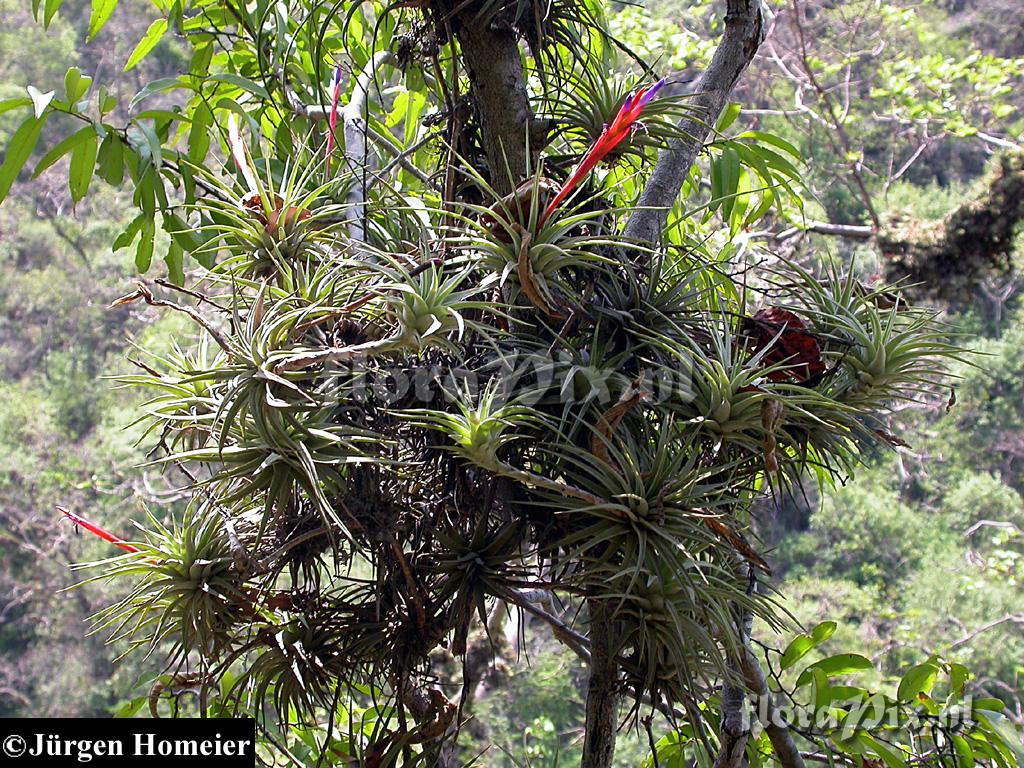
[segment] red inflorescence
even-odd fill
[[[825,365],[821,356],[821,350],[816,337],[799,317],[790,311],[775,307],[769,307],[744,320],[744,330],[752,338],[755,353],[765,351],[762,360],[766,367],[780,364],[787,367],[772,371],[767,375],[770,380],[778,382],[793,380],[809,381],[819,379],[825,373]]]
[[[664,84],[666,80],[662,79],[648,87],[641,88],[634,94],[630,94],[611,123],[605,126],[601,134],[585,155],[579,164],[548,205],[541,219],[542,224],[569,195],[588,173],[620,143],[629,135],[632,127],[640,117],[645,106],[649,103]]]

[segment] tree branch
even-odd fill
[[[611,609],[605,601],[591,598],[588,602],[589,614],[589,634],[591,650],[590,673],[587,692],[585,732],[581,768],[611,768],[617,735],[618,696],[616,692],[618,669],[614,656]]]
[[[815,73],[807,47],[803,16],[804,12],[798,0],[793,0],[793,24],[796,31],[800,49],[800,62],[808,83],[818,96],[825,108],[825,113],[829,120],[831,130],[826,130],[826,137],[835,152],[845,158],[846,164],[855,183],[851,188],[859,194],[875,229],[880,229],[881,222],[862,171],[861,160],[857,159],[844,124],[846,116],[845,111],[836,107],[829,88],[822,85]],[[833,132],[838,139],[838,147],[833,138]]]
[[[230,358],[234,358],[235,354],[230,339],[222,332],[209,323],[206,318],[193,307],[182,305],[166,300],[156,298],[147,286],[138,280],[136,290],[116,299],[108,305],[108,309],[129,304],[141,299],[151,306],[168,308],[187,315],[207,332],[227,354]]]
[[[672,206],[713,125],[726,104],[729,96],[740,76],[753,58],[764,37],[764,12],[761,0],[727,0],[724,35],[709,65],[700,78],[691,104],[699,116],[683,118],[678,125],[683,136],[674,140],[661,153],[638,202],[638,208],[629,219],[624,232],[626,237],[643,242],[658,242]]]
[[[983,528],[991,527],[1015,531],[1020,534],[1024,534],[1024,530],[1012,522],[1006,521],[981,520],[968,528],[964,535],[965,538],[969,538]]]
[[[556,616],[543,609],[532,600],[530,595],[522,590],[511,589],[502,593],[502,597],[531,615],[545,622],[551,629],[556,639],[571,650],[582,660],[589,663],[591,659],[588,639],[577,632]]]
[[[776,234],[771,238],[778,242],[783,242],[804,233],[808,232],[851,239],[866,240],[873,238],[876,233],[875,227],[868,225],[856,225],[838,224],[813,220],[808,220],[801,226],[793,226]]]
[[[734,685],[724,684],[722,692],[722,713],[720,733],[720,748],[712,768],[740,768],[744,766],[745,750],[749,735],[749,719],[745,710],[746,698],[744,689]]]
[[[745,644],[740,660],[740,670],[747,686],[766,707],[766,722],[762,723],[775,751],[777,757],[783,768],[806,768],[801,753],[795,743],[789,730],[783,725],[771,695],[764,672],[749,644]]]
[[[358,77],[348,103],[341,112],[344,123],[345,153],[348,166],[354,174],[355,181],[348,197],[348,202],[352,205],[351,222],[349,232],[350,237],[357,242],[363,242],[365,238],[365,212],[367,161],[366,131],[368,127],[366,114],[368,90],[375,79],[379,68],[384,65],[395,61],[394,55],[388,51],[380,51],[373,56]]]
[[[720,748],[712,768],[746,768],[746,745],[750,735],[750,720],[746,705],[746,692],[740,685],[727,681],[723,686],[722,693],[720,739]],[[744,654],[748,648],[752,631],[753,615],[750,610],[743,610],[737,623]],[[756,584],[751,571],[750,590],[755,588]],[[740,678],[744,676],[740,671]]]
[[[990,630],[1009,623],[1024,627],[1024,614],[1007,614],[1000,618],[989,622],[959,639],[948,646],[948,651],[952,651],[968,644],[982,634]]]
[[[490,169],[490,182],[499,195],[510,194],[527,175],[541,146],[542,122],[535,120],[529,101],[519,45],[515,32],[499,20],[481,12],[473,3],[457,17],[456,31],[471,84],[470,91],[480,123],[481,139]]]

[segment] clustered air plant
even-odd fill
[[[420,155],[419,139],[373,168],[365,136],[390,130],[378,114],[339,113],[342,71],[334,66],[319,124],[304,107],[307,134],[287,146],[251,137],[277,114],[268,108],[242,127],[229,103],[225,144],[236,176],[194,166],[189,183],[204,191],[171,234],[203,263],[187,304],[156,296],[145,284],[115,303],[145,302],[189,315],[199,340],[138,361],[141,372],[124,380],[151,393],[141,410],[153,466],[189,483],[192,499],[184,511],[150,514],[136,541],[127,542],[76,515],[71,519],[128,551],[106,562],[100,576],[133,578],[131,592],[97,617],[120,641],[169,653],[171,680],[186,681],[222,712],[246,711],[309,736],[319,726],[325,753],[367,766],[430,764],[459,733],[469,707],[434,683],[440,650],[466,661],[473,631],[516,609],[538,617],[583,658],[604,663],[611,700],[628,695],[632,718],[652,707],[700,732],[705,703],[746,657],[745,616],[782,626],[785,612],[752,576],[770,567],[749,529],[751,504],[767,490],[846,475],[865,443],[882,439],[886,404],[931,387],[944,359],[955,355],[932,315],[903,305],[880,308],[879,296],[837,271],[820,274],[775,260],[734,280],[726,255],[718,261],[694,211],[678,210],[664,242],[637,242],[621,235],[636,200],[638,168],[655,148],[677,140],[678,97],[658,97],[663,81],[633,87],[592,75],[560,79],[574,90],[553,112],[525,182],[481,162],[479,125]],[[532,29],[539,104],[552,104],[551,73],[581,63],[558,59],[573,3],[559,3],[547,23],[525,2],[500,30]],[[406,61],[429,56],[425,41],[398,38],[390,6],[377,20]],[[768,183],[789,162],[768,151],[745,173]],[[335,718],[371,708],[376,725],[335,733]],[[446,45],[451,11],[435,25],[432,46]],[[371,90],[362,75],[351,90],[349,108]],[[363,49],[358,57],[370,67],[386,59]],[[421,79],[446,76],[436,58]],[[412,114],[415,94],[408,90],[402,108]],[[462,119],[450,92],[449,120]],[[363,19],[354,6],[344,28]],[[469,57],[474,37],[459,38]]]
[[[623,140],[658,85],[632,94],[562,186],[534,179],[509,198],[463,208],[450,235],[442,226],[448,210],[425,212],[439,236],[400,254],[348,239],[328,186],[292,169],[279,185],[258,179],[235,130],[234,149],[251,194],[196,209],[224,253],[202,278],[220,310],[201,322],[199,350],[152,358],[129,382],[152,390],[144,418],[165,451],[156,462],[195,478],[195,496],[180,522],[167,527],[154,514],[139,541],[128,544],[77,516],[73,520],[129,551],[106,565],[105,575],[136,578],[134,590],[98,617],[116,636],[153,649],[170,642],[176,673],[199,668],[207,686],[231,674],[227,696],[240,707],[302,720],[331,707],[341,686],[368,689],[413,713],[438,647],[463,656],[473,622],[521,604],[528,586],[605,607],[614,619],[623,687],[660,705],[693,704],[725,676],[741,647],[736,610],[780,624],[774,601],[749,590],[749,568],[768,569],[746,535],[749,505],[764,484],[784,485],[813,470],[823,476],[846,470],[862,442],[878,436],[877,407],[931,381],[935,358],[951,354],[928,315],[899,306],[883,311],[851,280],[783,266],[763,287],[775,304],[749,290],[745,301],[711,311],[693,270],[663,269],[655,292],[629,260],[630,245],[614,236],[616,210],[565,204],[589,171]],[[458,725],[455,707],[443,706],[431,718],[410,716],[348,747],[359,754],[420,755]]]

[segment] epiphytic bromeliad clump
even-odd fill
[[[750,685],[750,617],[779,627],[785,612],[755,576],[771,568],[749,528],[753,500],[805,478],[847,474],[865,443],[889,439],[883,420],[888,405],[931,386],[943,359],[955,354],[932,317],[832,269],[820,273],[775,258],[748,233],[765,217],[787,217],[798,203],[797,152],[782,140],[752,132],[729,133],[734,108],[719,120],[728,92],[760,41],[763,22],[758,4],[731,0],[721,47],[693,93],[618,59],[599,4],[590,2],[319,4],[293,0],[280,5],[175,4],[152,36],[174,26],[193,51],[191,73],[147,87],[131,107],[163,90],[179,106],[132,113],[119,126],[109,95],[93,106],[82,78],[69,75],[65,96],[39,106],[22,138],[59,110],[96,126],[71,141],[79,173],[90,152],[107,183],[132,185],[139,212],[115,245],[136,245],[140,268],[153,259],[157,218],[170,237],[165,258],[181,288],[142,284],[115,303],[145,302],[191,317],[198,336],[139,362],[141,372],[125,379],[149,393],[142,414],[155,465],[192,490],[185,510],[153,510],[133,543],[88,525],[130,551],[105,563],[103,575],[131,578],[131,592],[98,617],[120,640],[169,654],[167,689],[197,690],[210,712],[255,711],[269,729],[286,722],[309,748],[371,766],[439,764],[471,711],[479,627],[495,628],[510,610],[538,618],[590,665],[584,763],[609,765],[620,701],[631,718],[650,710],[698,723],[721,685]],[[466,664],[461,693],[440,685],[436,657],[443,651]]]

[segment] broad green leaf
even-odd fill
[[[69,170],[69,187],[73,203],[76,204],[86,196],[94,174],[99,141],[98,137],[93,130],[91,137],[77,145],[72,152]]]
[[[119,0],[92,0],[88,31],[88,40],[90,41],[94,38],[107,22],[117,6]]]
[[[119,708],[113,716],[115,718],[132,718],[145,706],[148,700],[148,696],[143,695],[132,699]]]
[[[251,80],[232,73],[217,73],[209,76],[208,80],[223,82],[235,86],[251,93],[259,98],[266,99],[270,99],[265,87]]]
[[[828,677],[824,671],[820,669],[812,669],[813,685],[813,691],[814,709],[815,713],[821,712],[825,708],[831,703],[831,696],[829,690],[829,684]]]
[[[118,100],[114,95],[109,93],[105,87],[101,87],[97,96],[97,102],[100,113],[103,115],[107,114],[117,107]]]
[[[792,640],[786,648],[782,655],[780,663],[780,670],[784,671],[792,667],[797,661],[805,656],[815,645],[811,637],[802,633]]]
[[[17,97],[0,101],[0,115],[8,111],[22,107],[32,105],[32,100],[27,97]]]
[[[100,146],[98,154],[98,173],[103,180],[114,186],[118,186],[123,182],[125,168],[124,145],[123,141],[114,132],[108,132]]]
[[[966,683],[970,678],[970,673],[967,667],[961,664],[955,663],[949,663],[950,690],[950,696],[956,698],[963,696]]]
[[[385,125],[389,128],[393,128],[400,124],[405,118],[407,108],[410,95],[408,90],[402,90],[394,99],[391,110],[388,114],[385,120]]]
[[[41,117],[49,104],[55,95],[55,91],[51,91],[43,93],[30,84],[26,89],[28,93],[32,103],[35,115],[37,118]]]
[[[740,104],[735,102],[730,102],[726,106],[721,115],[716,126],[716,132],[721,133],[728,129],[735,121],[739,115],[741,110]]]
[[[141,160],[159,170],[162,163],[162,145],[152,126],[147,122],[133,122],[127,133],[130,143],[138,153]]]
[[[196,106],[194,111],[188,137],[188,156],[190,161],[198,165],[204,160],[208,152],[211,141],[210,129],[213,123],[213,115],[211,109],[204,101]]]
[[[427,103],[427,99],[426,94],[411,90],[405,117],[404,130],[404,141],[407,146],[414,143],[421,125],[421,117]]]
[[[858,700],[865,700],[869,695],[868,691],[862,688],[854,686],[829,686],[830,702],[838,702]]]
[[[929,693],[933,686],[939,671],[939,665],[930,662],[913,666],[904,674],[899,685],[897,695],[899,700],[907,702],[913,701],[920,692]]]
[[[184,253],[181,247],[176,240],[172,240],[165,256],[165,262],[167,266],[169,278],[175,285],[183,285],[185,281],[184,270],[183,272]]]
[[[200,244],[192,230],[177,214],[169,213],[164,213],[164,228],[175,242],[185,251],[191,253],[199,248]]]
[[[207,43],[196,46],[190,65],[189,72],[192,76],[201,77],[205,77],[209,72],[210,65],[214,54],[214,47],[212,43]]]
[[[787,178],[794,180],[798,180],[801,178],[800,173],[796,167],[787,159],[782,155],[764,146],[750,146],[749,149],[758,155],[766,162],[768,166],[778,171]]]
[[[156,209],[156,187],[157,181],[155,172],[151,166],[147,166],[143,172],[136,185],[136,190],[134,198],[134,202],[147,218],[154,218]]]
[[[168,24],[167,19],[162,18],[154,21],[149,27],[146,32],[129,57],[124,69],[126,72],[138,65],[156,46],[161,40],[165,34],[168,28]]]
[[[1005,716],[994,710],[985,712],[985,714],[975,713],[977,722],[981,728],[989,734],[989,743],[1001,754],[1010,760],[1015,760],[1018,766],[1024,763],[1024,748],[1021,744],[1019,735]],[[976,704],[975,709],[979,709]]]
[[[197,201],[196,192],[196,184],[194,168],[189,163],[182,163],[178,168],[180,172],[180,187],[185,197],[183,201],[186,205],[190,205]]]
[[[739,231],[743,224],[744,217],[751,201],[753,189],[752,180],[753,175],[741,166],[736,192],[732,202],[732,206],[729,217],[730,235],[734,237]]]
[[[53,18],[62,6],[63,0],[46,0],[44,7],[44,27],[48,27]]]
[[[3,164],[0,167],[0,203],[4,200],[18,175],[34,151],[47,116],[39,117],[32,115],[22,122],[10,139],[6,148]]]
[[[95,136],[95,129],[91,126],[86,126],[61,141],[45,154],[35,167],[32,178],[36,178],[56,163],[62,157],[73,150],[81,143],[87,140],[90,135]]]
[[[67,70],[64,81],[65,93],[67,99],[69,103],[74,103],[81,99],[87,92],[92,82],[92,78],[83,76],[78,67],[72,67]]]
[[[903,756],[893,748],[881,742],[870,734],[865,732],[860,732],[856,736],[861,742],[878,756],[885,764],[889,768],[907,768],[908,764],[904,756]]]
[[[1001,712],[1006,706],[1002,700],[995,698],[981,698],[972,700],[972,705],[974,709],[998,712]]]
[[[863,755],[867,748],[857,737],[858,734],[854,734],[851,738],[842,738],[837,735],[833,735],[832,742],[841,753],[853,755]]]
[[[748,212],[743,223],[743,227],[749,227],[754,223],[758,221],[765,216],[772,207],[776,199],[774,192],[770,189],[763,189],[761,192],[761,198],[757,206]]]
[[[174,122],[189,123],[190,119],[187,115],[179,111],[156,109],[148,109],[136,114],[136,120],[153,120],[155,124],[159,126],[168,125]]]
[[[141,237],[136,253],[135,263],[139,272],[147,272],[152,263],[154,247],[155,229],[155,221],[151,218],[144,218],[142,222],[140,231]]]
[[[720,207],[723,195],[722,188],[723,175],[721,171],[721,157],[714,159],[711,165],[711,201],[708,206],[708,216]]]
[[[738,139],[751,139],[758,142],[766,143],[781,149],[797,159],[802,159],[801,153],[794,145],[778,136],[769,133],[758,131],[747,131],[735,137]]]
[[[973,768],[975,761],[974,753],[968,741],[961,736],[954,734],[951,738],[956,755],[958,768]]]
[[[719,197],[723,198],[721,203],[723,219],[727,221],[731,218],[735,204],[741,169],[739,155],[733,147],[725,147],[717,165],[717,171],[721,176]]]
[[[826,621],[815,626],[810,635],[816,646],[830,639],[835,632],[838,626],[835,621]]]
[[[280,159],[286,160],[292,156],[295,150],[294,138],[291,126],[286,122],[282,121],[278,126],[274,136],[274,146],[275,152]]]
[[[816,662],[805,669],[798,678],[796,685],[800,687],[811,681],[814,669],[821,669],[830,677],[848,674],[859,671],[874,669],[874,666],[870,660],[861,655],[849,653],[851,654],[841,654],[825,658]]]
[[[136,106],[144,99],[154,94],[177,88],[188,87],[177,77],[159,79],[151,82],[145,86],[134,96],[129,105],[129,110],[133,111]]]
[[[969,735],[969,742],[975,757],[983,759],[989,759],[993,761],[990,765],[1005,765],[1005,759],[1001,752],[994,747],[989,741],[988,734],[977,730]]]
[[[191,252],[191,257],[207,269],[212,269],[216,262],[217,252],[217,247],[219,239],[215,231],[196,231],[194,236],[198,243],[197,249]],[[199,227],[208,227],[212,220],[202,215],[199,222]]]
[[[115,252],[129,246],[140,232],[145,216],[141,214],[133,219],[122,233],[117,236],[112,245],[112,251]]]

